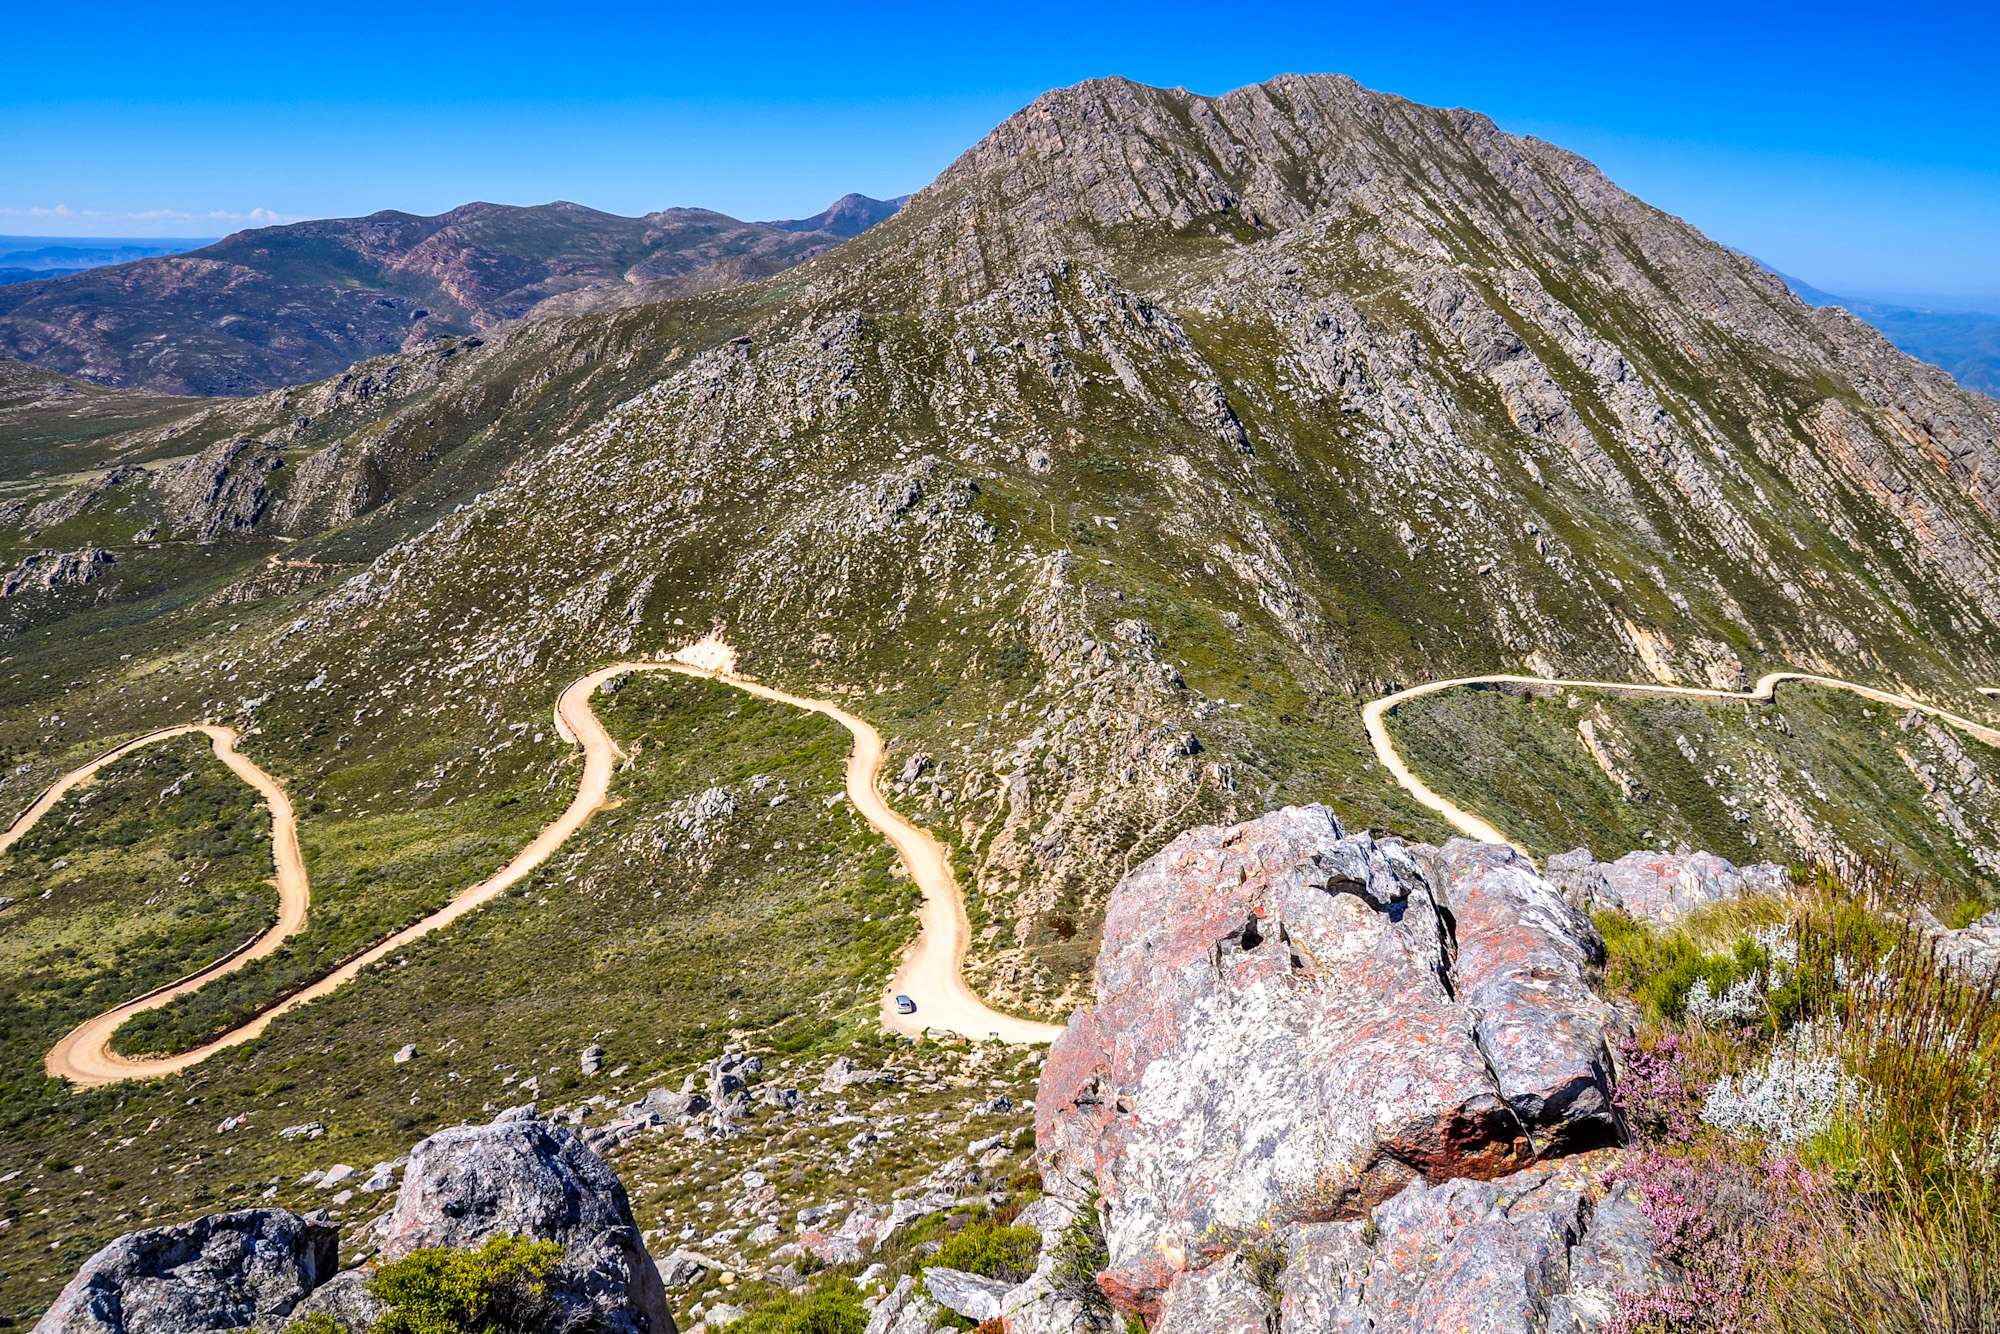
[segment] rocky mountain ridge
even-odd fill
[[[101,384],[185,395],[243,395],[323,378],[364,359],[415,347],[429,338],[486,333],[529,316],[549,300],[567,298],[550,309],[577,309],[586,292],[632,287],[654,300],[752,281],[810,257],[895,208],[851,195],[817,218],[783,226],[742,222],[708,210],[677,208],[628,219],[564,202],[525,208],[473,202],[432,218],[387,211],[363,218],[314,221],[246,231],[188,253],[143,259],[0,293],[0,354]]]

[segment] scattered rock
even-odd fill
[[[706,1257],[684,1249],[676,1249],[657,1264],[664,1286],[671,1289],[678,1289],[694,1286],[714,1264]]]
[[[857,1068],[848,1057],[842,1056],[835,1059],[820,1079],[819,1091],[828,1093],[840,1091],[855,1085],[868,1083],[893,1084],[897,1082],[897,1075],[888,1071]]]
[[[605,1052],[601,1046],[594,1043],[584,1049],[579,1058],[580,1072],[587,1077],[596,1075],[601,1071]]]
[[[203,1217],[190,1222],[126,1233],[87,1260],[35,1326],[35,1334],[185,1334],[194,1331],[281,1325],[305,1297],[335,1273],[338,1261],[338,1230],[280,1209],[256,1209]]]
[[[397,1064],[406,1063],[417,1055],[417,1046],[412,1043],[400,1047],[393,1055],[393,1062]]]
[[[356,1169],[346,1164],[336,1164],[325,1171],[316,1184],[319,1189],[331,1189],[348,1181],[356,1175]]]

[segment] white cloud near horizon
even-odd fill
[[[49,229],[36,234],[83,239],[108,236],[209,236],[242,229],[280,225],[304,220],[305,215],[286,214],[258,206],[245,212],[222,210],[195,212],[163,208],[129,212],[71,208],[62,204],[50,206],[9,207],[0,204],[0,220],[21,219]]]

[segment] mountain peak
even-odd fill
[[[820,213],[807,218],[773,221],[762,224],[791,232],[826,232],[837,236],[850,237],[857,235],[894,215],[911,196],[905,195],[887,200],[878,200],[862,194],[849,192]]]

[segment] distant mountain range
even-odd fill
[[[2000,398],[2000,314],[1969,310],[1949,310],[1901,305],[1831,294],[1781,272],[1777,275],[1803,300],[1815,307],[1840,306],[1878,328],[1897,348],[1947,371],[1964,387]]]
[[[899,203],[850,194],[816,217],[772,223],[746,222],[708,210],[675,208],[632,219],[561,201],[531,208],[472,203],[431,218],[387,210],[364,218],[319,220],[242,232],[186,253],[152,255],[51,279],[0,286],[0,354],[94,383],[180,395],[245,395],[324,378],[360,361],[442,336],[484,333],[536,313],[571,314],[716,290],[764,277],[811,257],[895,213]]]
[[[213,244],[216,238],[79,238],[0,235],[0,285],[66,276],[96,268],[189,251]]]

